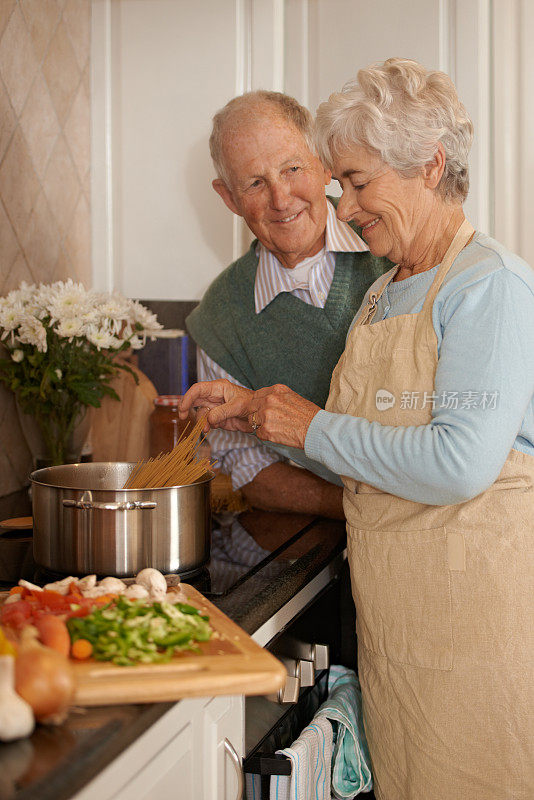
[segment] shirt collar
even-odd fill
[[[259,242],[256,249],[259,260],[255,282],[255,307],[256,313],[260,313],[281,292],[292,290],[291,282],[287,280],[287,276],[291,271],[284,267],[272,252]],[[369,250],[368,246],[349,224],[338,219],[333,204],[327,199],[327,218],[325,236],[325,249],[316,257],[310,258],[310,262],[316,263],[317,259],[321,259],[326,270],[327,268],[326,257],[327,253],[348,252],[364,252]]]
[[[325,241],[326,252],[365,252],[369,250],[367,243],[363,240],[349,224],[338,219],[336,215],[336,211],[332,203],[327,200],[327,217]]]

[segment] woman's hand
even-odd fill
[[[204,431],[208,432],[210,428],[219,428],[256,434],[260,439],[303,449],[307,431],[312,419],[321,408],[302,397],[286,386],[279,384],[255,391],[234,385],[225,379],[215,381],[197,383],[188,390],[182,399],[180,407],[180,418],[186,418],[191,408],[199,409],[207,408]]]

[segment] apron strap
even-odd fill
[[[469,241],[474,233],[474,228],[467,219],[464,219],[447,250],[432,284],[426,296],[421,313],[426,314],[431,313],[434,301],[444,280],[454,261],[459,254]]]
[[[359,314],[353,327],[368,324],[371,322],[375,315],[378,301],[385,289],[389,284],[398,270],[398,266],[397,264],[390,276],[386,278],[378,288],[369,294],[368,301]]]
[[[431,313],[433,303],[442,284],[444,279],[457,256],[466,245],[474,233],[474,229],[468,220],[464,219],[457,231],[442,260],[440,267],[429,290],[425,299],[421,313],[422,317]],[[371,323],[376,311],[377,303],[385,289],[391,282],[397,273],[398,264],[391,273],[376,290],[371,293],[366,304],[360,313],[354,327]]]

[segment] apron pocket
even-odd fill
[[[352,589],[356,607],[358,639],[365,648],[394,662],[417,667],[451,671],[453,663],[451,592],[448,558],[447,536],[444,528],[406,531],[363,531],[348,526],[348,553],[351,570]]]

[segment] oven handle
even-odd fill
[[[223,744],[226,752],[230,758],[235,768],[237,775],[238,785],[236,797],[236,800],[242,800],[244,786],[243,773],[239,756],[229,739],[225,737]]]

